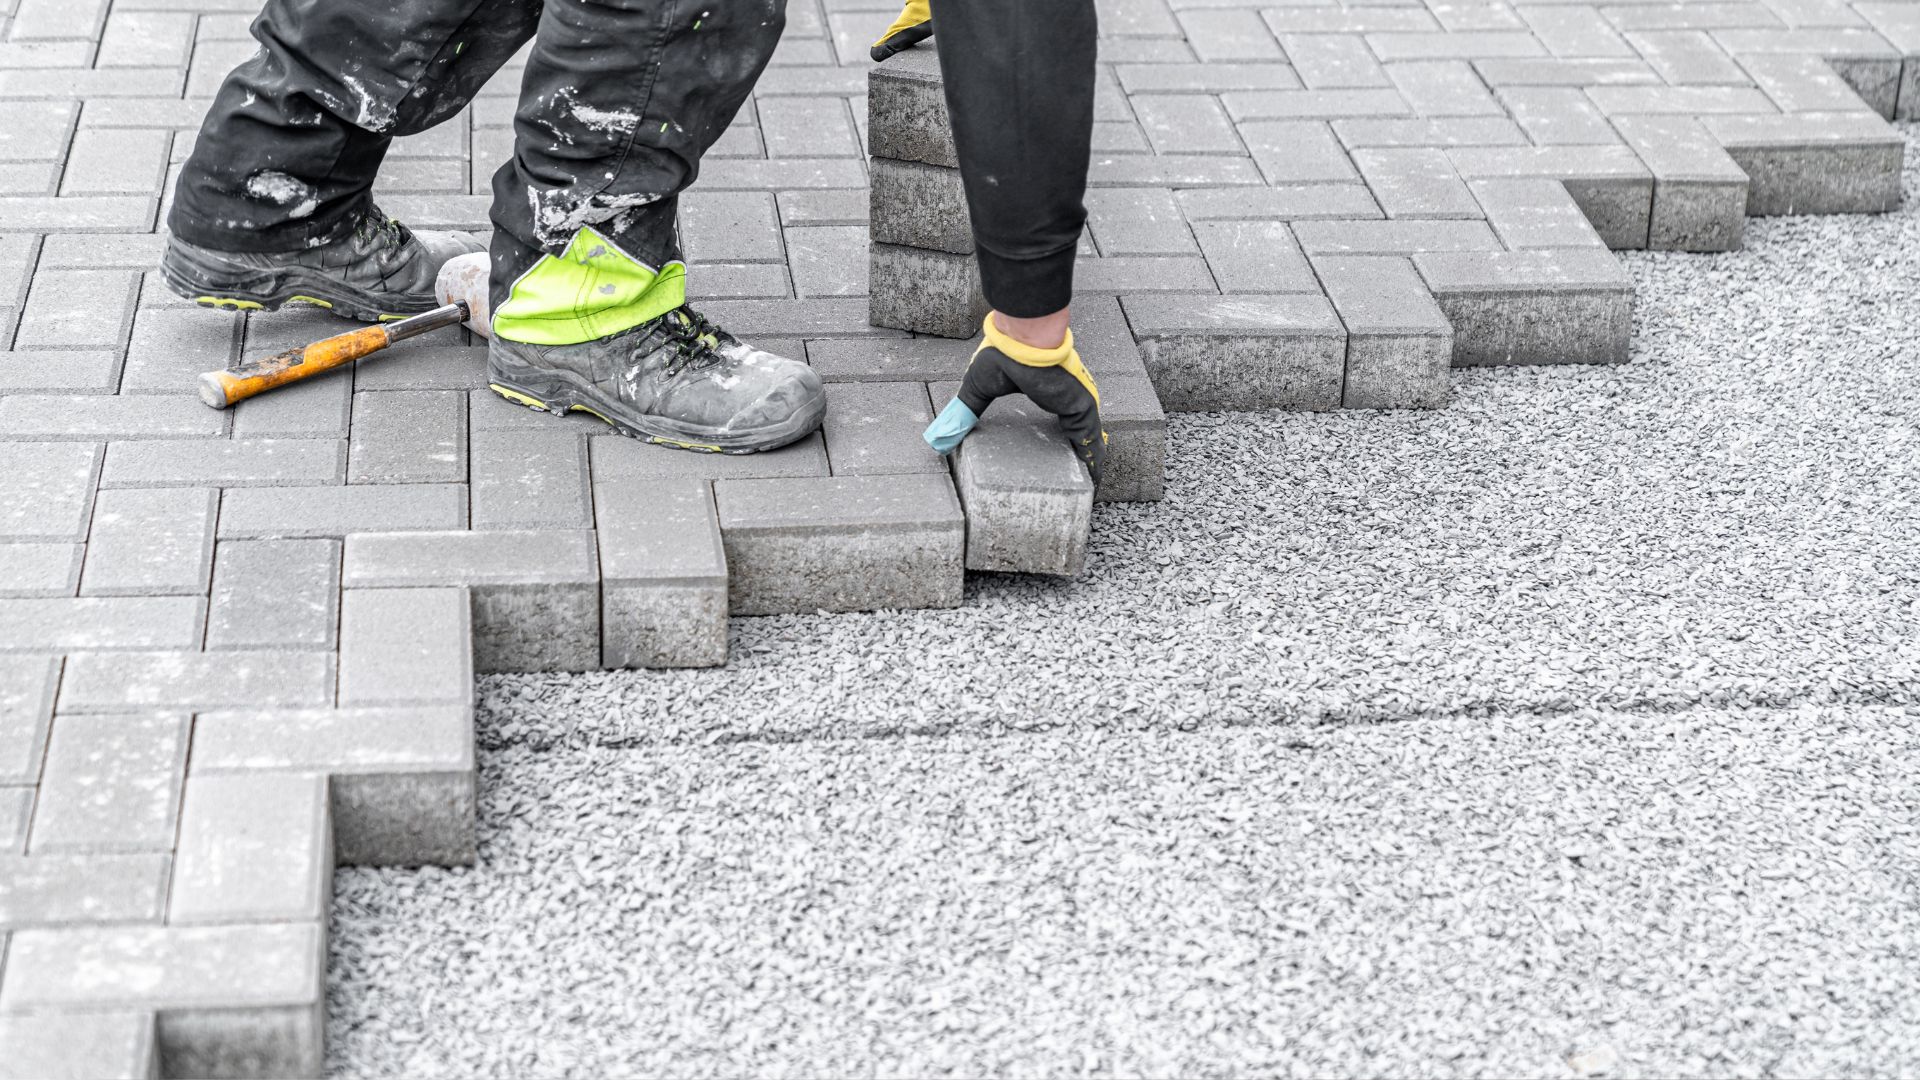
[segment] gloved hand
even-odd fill
[[[933,35],[930,8],[930,0],[906,0],[902,12],[870,50],[871,59],[877,64]]]
[[[1069,440],[1096,485],[1102,474],[1108,439],[1100,421],[1098,386],[1076,352],[1070,329],[1059,347],[1045,350],[1021,343],[999,331],[990,312],[983,326],[984,337],[971,359],[956,396],[940,413],[922,436],[933,449],[943,455],[950,454],[969,433],[994,399],[1013,393],[1023,393],[1037,405],[1058,417]]]

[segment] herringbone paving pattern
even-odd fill
[[[473,856],[472,678],[479,671],[719,661],[726,614],[958,603],[964,562],[997,539],[964,495],[1047,458],[984,455],[959,490],[916,435],[967,344],[870,326],[869,274],[893,248],[942,255],[938,186],[888,186],[879,176],[930,163],[869,131],[865,45],[895,4],[793,0],[779,57],[681,205],[696,298],[734,331],[816,364],[835,385],[824,435],[760,459],[707,458],[648,447],[510,406],[485,390],[484,353],[460,331],[219,414],[192,395],[196,372],[335,331],[323,314],[222,315],[180,303],[154,280],[167,190],[215,85],[253,47],[245,29],[258,0],[0,0],[0,866],[0,1071],[144,1072],[157,1053],[166,1074],[308,1073],[319,1069],[325,918],[333,863],[457,863]],[[1621,360],[1626,352],[1632,289],[1606,248],[1724,249],[1738,244],[1744,214],[1880,211],[1897,202],[1902,148],[1884,118],[1920,114],[1920,3],[1767,2],[1370,4],[1116,0],[1104,4],[1097,148],[1076,315],[1083,352],[1107,389],[1121,480],[1100,498],[1157,498],[1162,410],[1441,404],[1445,364]],[[395,146],[381,189],[384,208],[415,225],[485,228],[487,178],[509,152],[515,78],[507,71],[456,121]]]

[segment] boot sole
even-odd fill
[[[803,411],[784,423],[750,432],[706,433],[676,429],[650,418],[628,421],[615,418],[576,400],[568,387],[558,380],[539,390],[494,380],[488,384],[494,392],[511,402],[560,416],[573,412],[582,412],[601,420],[618,433],[652,444],[695,452],[740,455],[774,450],[805,438],[822,424],[825,410],[824,399],[817,408]]]
[[[347,287],[313,270],[295,267],[277,271],[259,270],[236,272],[233,267],[214,265],[170,244],[163,257],[161,268],[164,281],[173,292],[201,306],[230,311],[275,311],[287,304],[301,304],[323,308],[343,317],[369,323],[395,321],[428,311],[436,306],[431,296],[418,305],[393,303],[387,298]]]

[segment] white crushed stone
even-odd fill
[[[487,678],[482,682],[482,865],[464,872],[343,870],[336,882],[329,1067],[345,1075],[1181,1073],[1892,1075],[1920,1071],[1920,1007],[1910,989],[1920,956],[1920,676],[1920,143],[1909,125],[1909,209],[1892,216],[1751,221],[1748,251],[1720,256],[1627,255],[1640,295],[1635,357],[1626,367],[1461,371],[1452,408],[1436,413],[1173,416],[1167,502],[1099,508],[1085,580],[973,579],[961,611],[739,620],[727,671]]]
[[[1443,719],[1388,725],[845,740],[551,752],[520,745],[487,755],[480,869],[342,872],[335,906],[331,1049],[336,1074],[424,1076],[881,1075],[1571,1075],[1595,1055],[1616,1054],[1623,1075],[1909,1075],[1920,1066],[1920,1000],[1911,991],[1920,921],[1914,895],[1920,718],[1913,710],[1808,709]]]

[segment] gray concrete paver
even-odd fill
[[[90,1012],[12,1017],[0,1016],[0,1046],[8,1051],[0,1061],[0,1075],[10,1080],[147,1080],[157,1073],[159,1056],[154,1017],[150,1012]]]
[[[692,478],[633,478],[607,480],[595,486],[596,534],[600,572],[602,663],[608,667],[699,667],[725,664],[728,646],[728,569],[710,482]]]
[[[47,744],[46,761],[29,837],[29,852],[89,853],[141,851],[166,852],[174,847],[180,791],[185,768],[190,718],[182,713],[150,713],[138,715],[59,716]],[[10,984],[0,982],[0,994]]]

